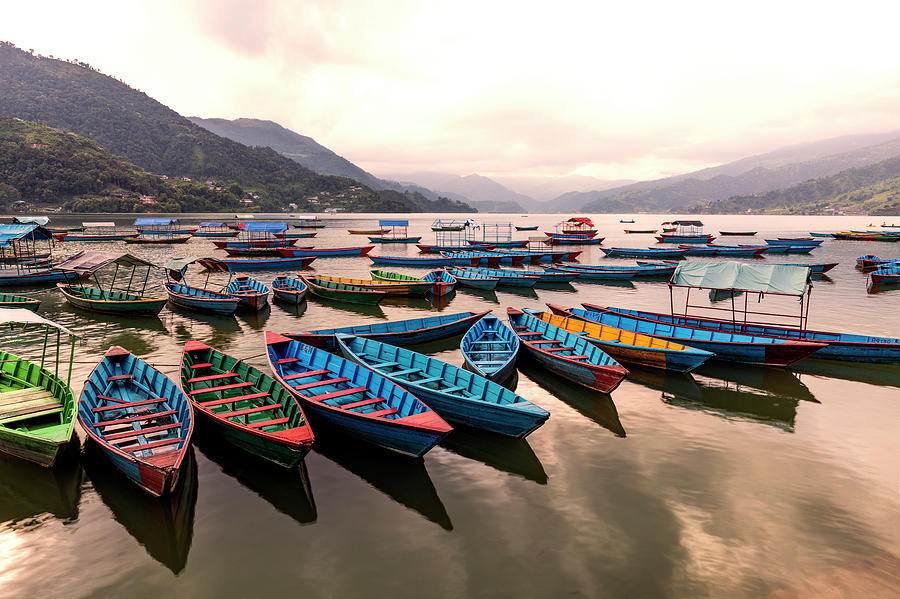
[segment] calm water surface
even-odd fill
[[[297,472],[273,468],[198,434],[186,482],[174,497],[155,501],[125,480],[89,445],[52,472],[0,457],[0,597],[144,596],[241,597],[282,594],[311,597],[387,596],[394,597],[756,597],[840,578],[862,593],[866,587],[844,576],[874,562],[900,573],[900,368],[806,361],[793,371],[714,363],[687,377],[637,369],[610,397],[577,387],[521,358],[515,391],[552,412],[548,422],[525,440],[511,440],[469,430],[458,430],[419,462],[388,454],[329,431],[317,431],[316,446]],[[258,315],[220,318],[164,309],[158,319],[123,319],[80,312],[65,304],[54,290],[39,291],[42,314],[81,333],[72,385],[76,393],[104,351],[114,343],[137,353],[177,380],[181,346],[189,339],[202,341],[264,368],[262,331],[291,331],[489,308],[504,316],[506,307],[587,302],[666,311],[670,296],[663,282],[616,285],[585,283],[524,293],[471,293],[462,289],[436,307],[423,300],[389,300],[380,308],[356,310],[313,300],[296,310],[275,305]],[[771,257],[759,262],[841,262],[813,288],[810,327],[900,337],[900,289],[869,294],[853,259],[867,253],[900,258],[900,244],[827,241],[810,256]],[[764,237],[861,228],[881,217],[718,217],[703,217],[709,231],[756,229]],[[71,243],[57,246],[62,257],[86,247],[127,251],[161,262],[171,255],[216,255],[211,242],[198,239],[168,248]],[[623,228],[656,228],[666,216],[639,216],[635,224],[620,225],[616,216],[595,218],[607,246],[655,246],[650,235],[624,235]],[[373,217],[334,217],[312,242],[321,247],[361,245],[366,238],[347,235],[346,228],[372,228]],[[367,278],[368,259],[317,259],[310,272]],[[461,366],[457,338],[415,349]],[[558,216],[482,215],[485,220],[552,227]],[[432,242],[431,216],[411,215],[411,230]],[[580,261],[616,263],[587,247]],[[413,254],[415,248],[385,246],[372,253]],[[53,225],[73,224],[81,218],[58,217]],[[15,350],[33,357],[34,347]],[[266,283],[278,273],[260,273]]]

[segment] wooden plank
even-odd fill
[[[236,372],[225,372],[217,374],[205,376],[191,378],[186,381],[190,384],[209,381],[231,378],[238,376]]]
[[[368,389],[365,387],[354,387],[345,389],[314,396],[308,396],[307,399],[314,401],[323,401],[329,399],[365,392]]]
[[[65,408],[60,404],[53,404],[53,407],[46,406],[42,409],[39,407],[30,409],[26,411],[13,416],[4,417],[0,418],[0,423],[7,424],[14,422],[53,414],[62,412]]]
[[[389,415],[393,414],[397,412],[397,408],[387,408],[384,409],[366,413],[364,415],[372,417],[380,417]]]
[[[343,404],[339,406],[342,409],[347,410],[355,408],[382,402],[386,401],[385,398],[379,397],[368,399]]]
[[[229,403],[261,398],[270,396],[269,392],[260,392],[251,394],[236,396],[201,402],[197,402],[204,407],[212,407]]]
[[[281,377],[285,380],[292,380],[330,373],[327,369],[317,369],[288,375]]]
[[[50,392],[42,387],[26,387],[28,388],[19,389],[0,393],[0,403],[7,403],[7,400],[13,400],[22,396],[42,392]]]
[[[279,409],[284,406],[280,403],[275,404],[271,404],[238,410],[234,411],[217,413],[218,416],[228,418],[261,412]]]
[[[535,341],[528,342],[533,345],[552,344],[558,344],[563,342],[559,340],[537,340]]]
[[[205,362],[203,363],[199,363],[190,365],[190,368],[193,370],[210,367],[212,366],[212,363]]]
[[[123,380],[130,380],[134,378],[134,374],[122,374],[120,375],[114,375],[107,377],[107,382],[111,382]]]
[[[252,423],[247,425],[250,428],[256,429],[275,425],[287,423],[289,419],[285,417],[286,418],[278,418],[270,420]]]
[[[192,396],[206,393],[224,391],[224,390],[244,388],[253,386],[253,382],[246,381],[243,382],[226,385],[217,386],[200,389],[191,390],[188,394]]]
[[[543,351],[549,352],[570,351],[575,351],[575,348],[566,346],[562,347],[556,347],[544,349]]]
[[[109,396],[103,395],[97,395],[95,399],[102,400],[108,402],[123,404],[130,403],[126,400]]]
[[[294,357],[290,357],[288,358],[284,358],[276,360],[276,364],[280,365],[300,361],[299,358]]]
[[[112,410],[121,410],[160,403],[167,401],[167,398],[154,398],[137,402],[128,402],[124,404],[117,404],[113,405],[96,407],[92,409],[92,413],[97,413]]]
[[[339,377],[341,378],[325,379],[309,383],[298,385],[292,385],[292,389],[299,390],[313,388],[330,384],[335,384],[349,381],[350,379],[346,377]]]
[[[160,418],[176,414],[178,410],[166,410],[168,411],[156,412],[152,412],[135,416],[105,421],[101,421],[94,424],[94,428],[101,428],[109,426],[138,422]]]
[[[178,443],[183,440],[179,437],[145,444],[139,444],[132,447],[119,448],[128,453],[134,453],[141,451]]]
[[[139,436],[154,434],[160,432],[167,431],[171,429],[181,427],[182,423],[181,422],[177,422],[153,427],[136,429],[129,431],[104,436],[107,441],[119,441]]]

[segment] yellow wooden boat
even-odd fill
[[[348,278],[331,276],[317,276],[318,279],[351,286],[364,288],[368,290],[385,292],[389,295],[410,296],[424,296],[432,289],[432,283],[427,281],[415,282],[417,281],[392,281]]]
[[[618,360],[648,367],[684,372],[688,372],[699,366],[714,355],[713,353],[647,335],[566,316],[571,313],[566,309],[552,304],[547,304],[553,313],[526,310],[533,316],[568,332],[581,336]]]

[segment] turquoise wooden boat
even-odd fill
[[[398,346],[407,346],[435,341],[463,334],[467,330],[476,322],[491,311],[469,312],[416,318],[405,320],[352,326],[339,328],[323,329],[286,334],[286,336],[310,345],[332,351],[337,349],[335,334],[340,333],[368,338]]]
[[[900,284],[900,266],[884,266],[886,267],[881,267],[871,272],[870,277],[873,284],[878,285],[895,285]]]
[[[307,287],[303,281],[282,275],[275,277],[271,286],[274,298],[292,304],[300,304],[305,298]]]
[[[600,250],[608,257],[644,258],[659,259],[681,259],[685,257],[686,250],[682,249],[654,248],[623,248],[619,247],[603,248],[601,246]]]
[[[478,375],[496,382],[501,382],[509,378],[515,369],[515,362],[520,346],[519,338],[495,316],[488,314],[472,325],[461,340],[460,349],[467,367]]]
[[[628,371],[610,356],[581,337],[570,333],[514,308],[509,307],[507,311],[510,325],[527,352],[544,367],[569,380],[604,393],[611,393],[627,375]]]
[[[415,396],[384,376],[338,356],[274,333],[266,332],[265,337],[268,361],[276,379],[289,390],[308,412],[353,435],[386,449],[414,457],[421,457],[453,429],[441,417]]]
[[[716,354],[715,359],[759,365],[786,366],[809,356],[824,348],[825,344],[779,338],[749,332],[745,334],[736,332],[714,331],[684,324],[674,325],[621,313],[616,309],[609,309],[584,303],[585,310],[573,308],[569,310],[575,317],[634,332],[641,333],[712,352]]]
[[[191,407],[186,395],[165,375],[121,347],[114,346],[109,349],[90,375],[81,394],[77,420],[91,440],[98,444],[113,464],[128,478],[153,495],[161,496],[174,490],[180,479],[181,468],[189,447],[194,424]]]
[[[41,301],[31,297],[0,293],[0,308],[24,308],[33,311],[37,311],[40,305]]]
[[[540,280],[539,276],[531,274],[527,274],[522,271],[516,271],[504,269],[490,269],[484,268],[466,267],[464,270],[481,274],[498,279],[498,285],[528,288],[534,287]]]
[[[573,270],[567,266],[543,266],[546,272],[563,274],[568,273],[579,275],[582,280],[631,280],[635,275],[637,269],[623,267],[619,267],[611,269],[595,269]]]
[[[504,257],[489,251],[464,251],[445,251],[441,252],[442,256],[453,259],[455,264],[461,266],[473,266],[486,265],[490,267],[494,267],[499,266]]]
[[[277,248],[278,253],[282,256],[286,258],[317,257],[315,258],[358,256],[366,256],[375,246],[358,246],[356,247],[326,248],[295,248],[281,247]]]
[[[239,307],[243,307],[258,311],[264,308],[268,303],[269,288],[259,281],[248,276],[244,275],[234,277],[225,288],[225,293],[239,299]]]
[[[499,278],[489,276],[479,273],[454,267],[448,267],[445,270],[456,278],[458,284],[462,286],[474,288],[478,289],[491,290],[495,289],[499,282]]]
[[[821,274],[829,271],[838,265],[840,263],[791,263],[787,264],[780,264],[786,266],[807,267],[813,273]]]
[[[341,351],[346,358],[374,371],[413,393],[424,401],[443,418],[452,422],[517,438],[525,437],[544,423],[549,416],[548,412],[502,386],[487,379],[452,365],[413,351],[365,338],[338,334],[337,339]]]
[[[233,314],[239,305],[240,299],[231,295],[210,289],[191,286],[185,282],[185,276],[188,266],[196,262],[206,268],[208,273],[219,272],[229,272],[229,282],[232,274],[227,265],[218,260],[210,258],[170,258],[164,265],[167,277],[165,288],[170,302],[175,305],[190,310],[215,314]],[[209,273],[206,278],[206,285],[209,281]]]
[[[809,232],[810,237],[823,238],[828,238],[832,236],[832,234],[830,233],[814,232]]]
[[[455,260],[451,258],[442,257],[417,257],[395,256],[379,256],[368,255],[367,257],[375,264],[379,265],[398,266],[429,268],[451,266],[455,265]]]
[[[187,394],[196,413],[205,417],[217,434],[226,441],[246,451],[271,462],[289,468],[295,467],[311,448],[315,438],[301,408],[287,389],[262,371],[205,344],[189,340],[184,346],[181,361],[181,386]]]
[[[813,358],[846,361],[891,364],[900,364],[900,338],[884,337],[820,331],[802,330],[788,327],[749,325],[722,320],[674,317],[665,314],[608,307],[610,312],[670,325],[675,323],[679,326],[695,327],[705,331],[717,331],[738,333],[748,335],[773,337],[782,342],[786,340],[811,344],[826,344],[813,354]],[[588,304],[583,304],[589,311],[600,307]]]
[[[556,268],[578,272],[583,274],[588,273],[612,274],[619,273],[625,274],[630,273],[635,277],[648,277],[671,276],[674,272],[677,266],[677,262],[653,262],[637,261],[637,266],[597,265],[584,265],[573,263],[560,263],[552,268]]]
[[[457,282],[454,276],[446,271],[441,269],[430,272],[422,279],[432,284],[432,288],[431,292],[433,296],[438,297],[445,296],[453,290]]]

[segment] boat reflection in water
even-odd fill
[[[467,295],[475,296],[486,302],[496,304],[500,303],[496,293],[494,290],[487,290],[457,285],[456,289],[457,289]]]
[[[318,516],[305,463],[302,460],[297,468],[290,469],[284,468],[254,456],[227,443],[210,431],[210,427],[200,425],[195,431],[193,442],[203,455],[219,466],[224,474],[234,477],[245,487],[255,493],[282,513],[286,514],[302,525],[314,523]]]
[[[457,455],[480,462],[497,470],[513,474],[543,485],[548,483],[548,477],[542,464],[526,439],[516,439],[457,425],[451,433],[441,441],[440,446]]]
[[[46,468],[33,463],[0,453],[0,531],[7,529],[20,530],[33,530],[52,520],[59,520],[67,523],[77,521],[83,475],[82,467],[78,457],[77,442],[73,442],[68,449],[59,455],[54,468]]]
[[[312,416],[311,423],[317,435],[313,451],[334,462],[402,505],[417,512],[430,521],[449,531],[453,528],[449,515],[440,499],[422,460],[416,460],[387,451],[354,438]]]
[[[792,365],[792,369],[801,373],[807,373],[819,376],[830,377],[882,386],[900,387],[900,369],[895,365],[858,363],[859,362],[847,363],[830,360],[821,360],[808,358]]]
[[[520,354],[517,360],[517,368],[534,382],[583,415],[619,437],[626,437],[626,432],[621,422],[614,402],[609,394],[603,394],[568,381],[550,372],[542,367],[526,354]]]
[[[203,339],[205,343],[215,347],[227,347],[242,331],[241,325],[233,315],[226,316],[200,313],[176,307],[169,303],[166,307],[172,311],[169,315],[169,329],[174,336],[181,339]]]
[[[245,322],[254,331],[262,331],[271,311],[271,306],[269,301],[259,310],[239,310],[235,313],[240,322],[241,321]]]
[[[152,496],[127,479],[114,469],[100,448],[94,443],[86,443],[83,456],[83,464],[92,486],[102,501],[111,511],[113,516],[145,549],[152,558],[176,574],[184,570],[192,542],[198,483],[196,462],[192,448],[188,451],[182,472],[182,479],[172,494],[159,498]]]

